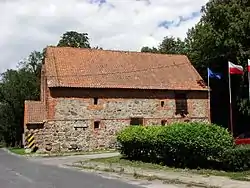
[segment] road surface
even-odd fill
[[[106,179],[97,175],[86,173],[75,170],[65,168],[61,168],[54,166],[41,164],[27,160],[27,159],[10,154],[4,150],[0,148],[0,187],[3,188],[139,188],[139,186],[127,184],[127,183],[119,181],[120,180]]]

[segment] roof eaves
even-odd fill
[[[52,85],[48,87],[51,88],[68,88],[85,89],[127,89],[148,90],[180,90],[185,91],[183,90],[188,91],[206,91],[209,89],[201,87],[199,88],[184,88],[186,89],[182,88],[178,87],[179,88],[162,88],[158,87],[160,88],[154,87],[103,87],[99,86],[99,87],[84,86],[80,87],[74,86],[61,85],[57,86],[56,85]]]

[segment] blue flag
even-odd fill
[[[222,75],[221,73],[216,73],[212,72],[209,68],[207,68],[208,72],[208,77],[211,78],[221,79]]]

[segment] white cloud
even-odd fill
[[[33,1],[27,0],[0,0],[0,22],[1,26],[0,33],[0,73],[8,68],[14,68],[19,60],[28,56],[31,51],[36,50],[40,50],[47,45],[56,45],[61,35],[68,30],[74,30],[80,32],[87,32],[90,38],[91,46],[99,46],[105,49],[131,50],[139,51],[142,46],[157,46],[166,35],[184,38],[188,29],[195,25],[199,19],[199,17],[182,22],[178,27],[169,27],[168,29],[157,26],[163,21],[173,21],[178,22],[180,16],[185,17],[189,17],[194,12],[200,11],[201,6],[205,4],[208,0],[176,0],[172,1],[168,0],[106,0],[106,3],[101,6],[88,0],[37,0]]]

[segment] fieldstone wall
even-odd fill
[[[162,119],[171,119],[180,118],[180,115],[175,115],[175,100],[171,98],[172,93],[171,92],[165,97],[170,97],[170,98],[160,99],[120,99],[122,98],[106,99],[100,98],[97,105],[93,104],[93,98],[77,98],[73,99],[69,98],[60,98],[56,99],[55,104],[54,115],[54,119],[62,119],[66,120],[79,119],[89,119],[93,120],[95,119],[116,120],[129,119],[132,117],[142,117],[147,120],[148,119],[155,119],[149,122],[157,121],[159,125]],[[209,117],[208,106],[208,99],[199,99],[200,95],[207,93],[195,93],[190,92],[188,95],[188,101],[187,99],[189,113],[188,117],[196,119],[197,118],[203,118],[207,119]],[[165,102],[163,106],[161,106],[161,101]]]
[[[93,129],[93,126],[87,126],[92,124],[94,122],[90,120],[76,120],[68,121],[49,121],[44,124],[43,127],[38,128],[33,126],[31,129],[26,129],[27,133],[34,133],[35,137],[36,144],[39,148],[38,152],[42,152],[69,151],[77,151],[75,150],[84,151],[91,151],[97,149],[103,149],[114,148],[116,143],[114,135],[118,131],[125,127],[128,123],[125,121],[105,121],[101,123],[101,127],[97,130]],[[119,129],[114,129],[113,127],[119,125]]]
[[[94,104],[94,99],[86,96],[86,94],[76,97],[69,97],[65,98],[52,96],[48,98],[48,119],[42,128],[33,130],[36,136],[35,137],[40,151],[44,151],[48,150],[55,151],[68,151],[75,150],[88,151],[97,149],[114,148],[116,143],[115,138],[116,133],[125,127],[130,125],[130,117],[142,117],[144,120],[144,125],[161,125],[161,120],[166,120],[166,124],[176,121],[209,121],[209,110],[208,101],[206,97],[207,93],[205,92],[188,92],[188,115],[185,119],[179,115],[175,115],[175,107],[174,92],[160,93],[161,94],[153,93],[149,98],[132,96],[124,98],[116,97],[118,98],[98,98],[98,104]],[[94,121],[100,121],[100,127],[97,129],[94,128]],[[89,93],[90,96],[95,96],[97,95]],[[164,101],[164,105],[162,107],[162,101]]]
[[[115,119],[127,119],[131,117],[157,118],[170,117],[174,116],[173,115],[175,102],[171,100],[165,100],[165,108],[160,109],[160,101],[153,99],[128,99],[124,100],[118,99],[100,99],[97,101],[101,104],[97,105],[93,105],[91,99],[80,100],[72,99],[58,99],[55,109],[55,119]]]

